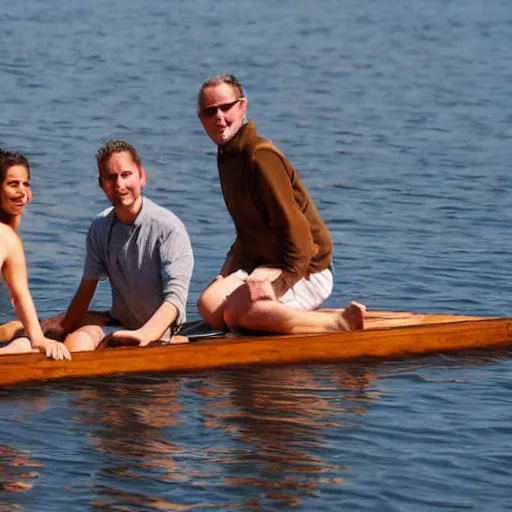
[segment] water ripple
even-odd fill
[[[194,107],[199,82],[218,71],[235,71],[246,85],[251,119],[293,160],[331,231],[335,246],[335,290],[328,307],[356,298],[373,308],[492,315],[510,315],[510,172],[512,127],[511,58],[512,13],[507,2],[416,0],[409,4],[325,0],[321,2],[291,1],[149,2],[28,0],[3,6],[0,144],[27,152],[32,163],[34,197],[22,224],[31,288],[41,317],[64,310],[81,276],[85,234],[93,216],[108,205],[97,186],[94,152],[107,137],[128,138],[140,151],[149,177],[146,195],[177,213],[188,227],[196,256],[189,310],[191,318],[200,290],[218,271],[235,233],[222,201],[215,166],[215,150],[202,132]],[[508,486],[511,479],[510,354],[505,353],[428,358],[411,362],[252,370],[180,377],[166,375],[83,381],[0,390],[3,412],[0,422],[0,510],[278,510],[511,510]],[[104,307],[111,298],[107,286],[100,288],[94,307]],[[0,312],[2,321],[13,313],[7,307]]]

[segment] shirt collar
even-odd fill
[[[133,223],[134,226],[140,226],[144,221],[147,216],[147,204],[146,206],[147,199],[142,196],[141,198],[142,200],[142,204],[141,209],[138,214]]]
[[[219,154],[233,154],[240,153],[244,149],[257,133],[256,130],[256,125],[254,121],[248,121],[247,123],[243,124],[239,130],[228,142],[221,146],[219,146]]]
[[[141,199],[142,199],[142,203],[141,208],[139,212],[133,222],[133,223],[129,224],[129,226],[137,227],[141,225],[144,221],[148,214],[147,213],[147,204],[146,204],[149,200],[142,196]],[[115,212],[115,209],[113,209],[115,218],[117,222],[121,222],[119,218],[117,216]]]

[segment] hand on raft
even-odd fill
[[[67,347],[61,342],[51,339],[43,338],[32,345],[44,351],[46,356],[47,357],[56,360],[71,360],[71,356],[69,351]]]
[[[114,332],[106,337],[104,340],[105,345],[112,346],[138,346],[143,347],[152,344],[155,340],[149,340],[144,334],[137,330],[120,330]],[[189,342],[188,338],[180,335],[172,336],[169,342],[171,344],[181,344]]]

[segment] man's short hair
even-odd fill
[[[239,81],[234,74],[218,74],[207,79],[203,82],[200,88],[197,99],[199,107],[202,107],[202,100],[203,92],[206,88],[216,86],[225,83],[232,86],[235,90],[238,98],[244,98],[245,96],[244,90],[242,85]]]
[[[99,175],[106,171],[107,164],[112,154],[126,151],[130,153],[134,162],[136,163],[139,168],[142,166],[141,159],[134,147],[124,140],[108,140],[104,145],[100,147],[96,153],[96,157]]]

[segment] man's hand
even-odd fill
[[[141,331],[137,330],[129,331],[131,330],[120,330],[114,332],[110,335],[108,337],[112,344],[117,346],[124,345],[130,345],[132,346],[137,345],[143,347],[151,344],[153,340],[148,340]],[[186,336],[177,335],[172,337],[169,342],[171,344],[182,344],[190,342]]]
[[[188,337],[180,335],[176,335],[171,337],[169,343],[172,344],[182,344],[189,343],[189,341]]]
[[[248,287],[249,291],[249,297],[252,302],[259,300],[271,300],[275,301],[276,297],[272,285],[269,281],[265,280],[260,280],[249,277],[245,281]]]
[[[274,290],[272,284],[280,275],[283,271],[281,269],[269,267],[257,267],[245,280],[249,289],[249,296],[251,301],[253,302],[257,300],[270,300],[275,301],[277,298]]]
[[[65,334],[64,330],[61,324],[61,319],[62,321],[64,315],[59,315],[52,318],[46,319],[41,321],[41,327],[45,336],[50,337],[57,340],[61,340],[64,338]]]

